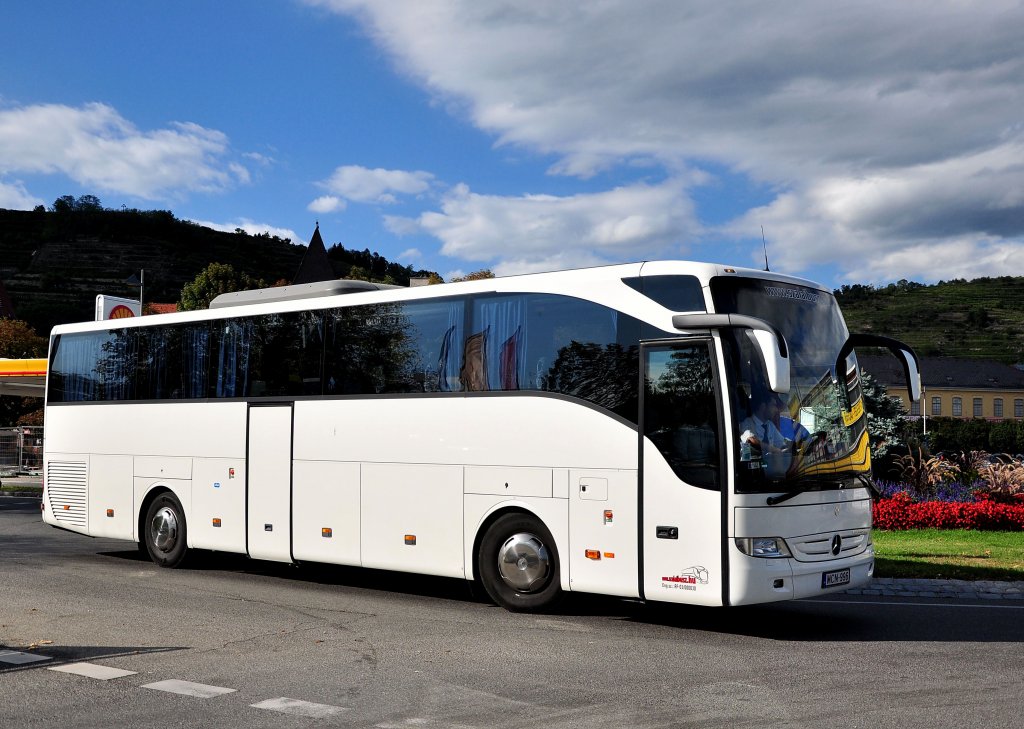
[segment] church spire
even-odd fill
[[[310,283],[320,281],[333,280],[337,278],[327,254],[317,221],[315,230],[292,283],[297,284]]]

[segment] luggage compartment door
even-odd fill
[[[247,552],[251,558],[287,562],[291,561],[291,533],[293,408],[291,403],[251,404],[248,410],[247,462]]]

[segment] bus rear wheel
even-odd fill
[[[185,558],[187,550],[187,533],[185,516],[179,501],[172,492],[165,492],[153,500],[148,509],[144,522],[144,544],[151,559],[160,566],[172,568],[181,565]]]
[[[558,556],[551,533],[536,517],[522,513],[511,513],[498,518],[488,529],[480,544],[477,561],[481,582],[494,603],[514,612],[540,611],[549,608],[556,603],[561,594]]]

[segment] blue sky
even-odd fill
[[[170,209],[179,217],[228,230],[269,231],[304,243],[318,220],[326,243],[376,250],[390,259],[450,276],[486,267],[503,274],[657,258],[684,258],[759,266],[763,225],[773,269],[837,284],[1024,274],[1024,10],[1019,2],[852,2],[838,6],[795,0],[781,8],[757,2],[688,3],[677,0],[609,0],[593,3],[408,0],[286,0],[150,3],[94,2],[9,3],[0,33],[0,207],[30,208],[64,195],[96,194],[106,206]]]

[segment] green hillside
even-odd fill
[[[1024,277],[981,278],[970,281],[960,279],[928,285],[905,281],[878,288],[860,285],[846,286],[835,292],[851,331],[871,332],[895,337],[913,345],[920,355],[930,356],[990,359],[1012,364],[1024,362]]]

